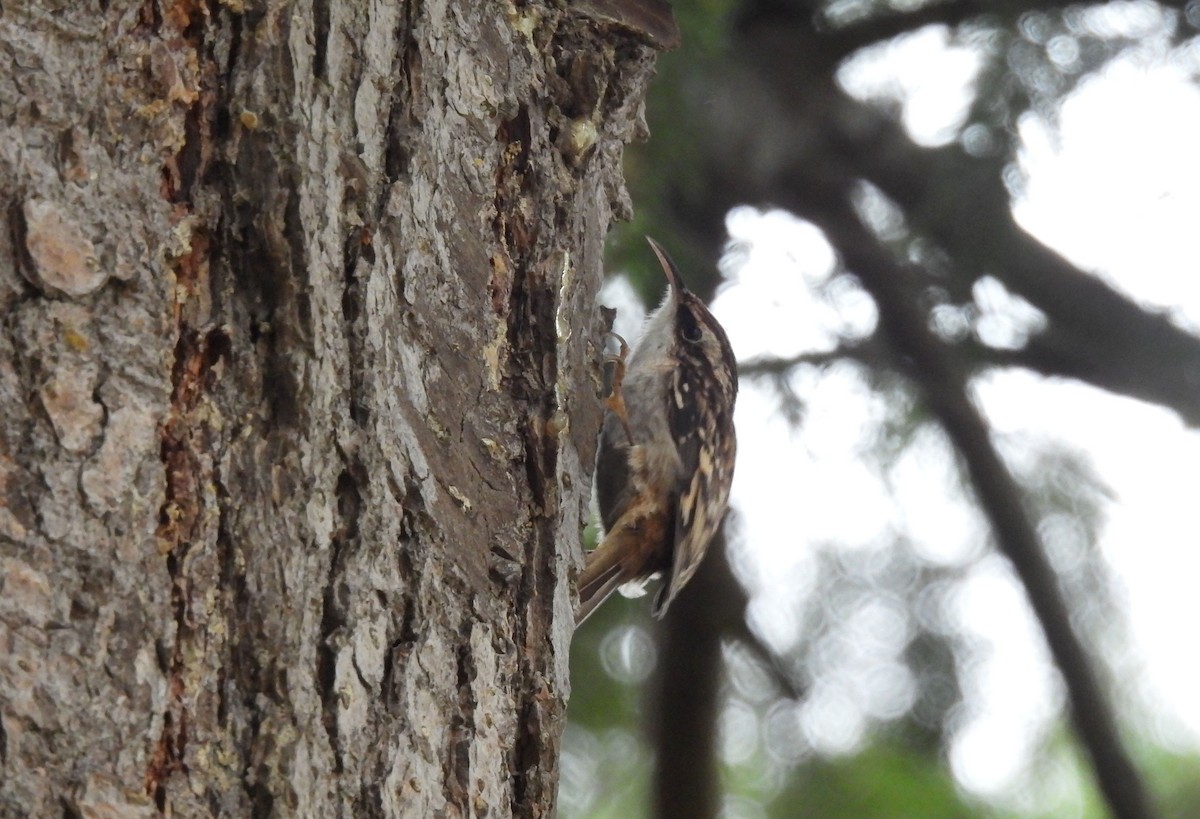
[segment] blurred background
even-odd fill
[[[576,635],[571,661],[573,689],[561,768],[561,817],[1200,817],[1200,434],[1200,4],[831,0],[677,0],[683,47],[663,56],[646,112],[653,137],[630,152],[627,173],[638,218],[614,236],[605,303],[618,308],[618,330],[631,339],[664,284],[642,234],[660,239],[726,327],[741,364],[738,471],[724,537],[661,624],[648,618],[649,599],[609,601]]]

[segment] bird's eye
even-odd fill
[[[681,335],[686,341],[694,343],[701,340],[703,333],[702,329],[693,314],[689,311],[683,310],[679,315]]]

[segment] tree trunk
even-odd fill
[[[599,414],[594,364],[602,327],[593,307],[609,218],[629,212],[619,167],[624,142],[641,132],[641,100],[654,55],[636,32],[548,4],[173,1],[24,4],[0,12],[0,42],[14,69],[0,73],[0,182],[7,223],[0,242],[0,815],[540,816],[553,813],[572,621],[570,579],[578,560]]]

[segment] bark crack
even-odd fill
[[[349,626],[345,598],[349,593],[343,577],[347,552],[358,541],[359,523],[363,503],[353,464],[348,466],[339,474],[336,489],[338,524],[331,538],[329,569],[325,585],[322,608],[321,637],[317,650],[315,683],[322,705],[322,725],[326,733],[334,759],[334,774],[344,772],[344,753],[338,728],[339,702],[337,680],[337,658]]]
[[[327,80],[327,51],[331,28],[330,5],[330,0],[313,0],[312,8],[313,20],[313,42],[314,50],[312,64],[313,78],[320,80]]]
[[[471,626],[469,622],[459,631],[459,646],[456,656],[456,665],[459,713],[451,717],[446,766],[446,798],[452,804],[463,807],[466,816],[472,813],[470,794],[470,753],[476,730],[474,714],[477,705],[473,690],[473,683],[477,675],[470,639]]]
[[[203,333],[181,325],[177,343],[170,410],[163,428],[160,457],[165,470],[165,485],[156,538],[171,582],[171,605],[175,627],[174,644],[160,652],[161,669],[167,679],[168,703],[163,716],[163,729],[154,748],[145,779],[145,788],[162,811],[166,805],[166,780],[175,773],[187,775],[186,752],[189,716],[185,687],[184,642],[193,638],[192,586],[187,560],[193,548],[204,543],[209,506],[206,489],[213,479],[212,458],[204,456],[215,448],[215,437],[203,409],[214,380],[213,368],[230,355],[230,338],[218,327]],[[207,243],[194,236],[191,256],[179,261],[176,274],[185,287],[195,285],[202,269],[207,270]]]

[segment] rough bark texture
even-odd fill
[[[654,54],[635,32],[541,3],[180,2],[6,5],[0,15],[0,49],[15,68],[0,77],[0,182],[6,217],[0,254],[0,815],[532,816],[552,813],[572,622],[569,580],[579,552],[599,410],[595,400],[596,291],[609,218],[628,210],[619,167],[623,144],[641,131],[641,99]]]

